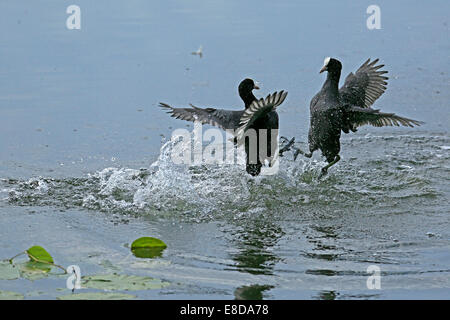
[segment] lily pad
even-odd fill
[[[26,293],[27,298],[31,298],[38,297],[46,293],[46,292],[40,290],[36,290],[34,291],[30,291]]]
[[[0,290],[0,300],[20,300],[24,299],[24,296],[22,294],[15,292],[8,291],[4,291]]]
[[[133,242],[131,246],[131,250],[134,255],[139,258],[153,258],[162,256],[162,251],[168,247],[162,240],[156,238],[150,237],[141,237]]]
[[[128,294],[119,293],[101,292],[92,292],[88,293],[79,293],[66,295],[57,297],[57,299],[62,300],[128,300],[136,298],[136,296]]]
[[[106,260],[102,260],[99,264],[109,272],[117,272],[121,271],[121,268],[111,262],[112,261]]]
[[[31,260],[34,261],[38,262],[42,262],[50,264],[53,264],[54,262],[52,257],[43,247],[39,246],[34,246],[26,250],[26,252]]]
[[[18,279],[20,276],[18,268],[13,264],[8,261],[0,261],[0,280],[11,280]]]
[[[43,273],[47,273],[51,271],[53,267],[57,267],[63,270],[65,275],[66,269],[58,265],[54,264],[53,258],[51,256],[43,247],[39,246],[34,246],[24,251],[30,259],[27,263],[21,265],[21,273],[31,273],[31,277],[24,276],[30,280],[34,280],[37,278],[41,278]]]
[[[139,290],[160,289],[164,287],[169,285],[169,283],[156,279],[149,277],[144,277],[132,275],[117,274],[113,273],[113,274],[86,276],[82,277],[82,287],[87,288],[99,289],[104,290],[123,290],[128,291]]]
[[[20,275],[21,277],[32,281],[44,278],[48,276],[48,274],[51,270],[52,266],[45,263],[42,263],[33,261],[29,261],[18,265],[20,271]]]

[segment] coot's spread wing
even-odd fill
[[[351,73],[347,76],[344,84],[339,91],[342,102],[344,104],[368,108],[383,94],[386,89],[387,82],[385,81],[389,78],[383,75],[388,72],[378,70],[385,65],[375,65],[379,60],[378,58],[371,62],[369,58],[356,72],[355,74]]]
[[[368,108],[363,108],[354,106],[344,108],[344,119],[349,122],[346,124],[346,128],[350,128],[351,130],[355,131],[357,127],[362,126],[368,124],[376,127],[389,126],[399,126],[401,125],[411,127],[418,126],[424,123],[423,122],[402,117],[397,115],[393,113],[384,113],[374,109]],[[344,132],[348,132],[348,129],[343,128]]]
[[[263,98],[256,100],[247,108],[245,110],[240,118],[239,127],[236,132],[237,139],[239,140],[243,137],[246,130],[259,118],[275,110],[278,106],[282,104],[285,99],[288,93],[282,90],[283,91],[273,93],[268,95],[265,99]]]
[[[236,111],[219,109],[211,108],[200,108],[192,105],[191,104],[192,108],[174,108],[169,105],[164,103],[160,103],[159,106],[167,110],[170,115],[175,118],[193,122],[198,121],[204,124],[209,124],[214,126],[219,127],[225,130],[230,129],[234,129],[238,128],[240,119],[244,111]]]

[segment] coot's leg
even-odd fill
[[[332,161],[327,165],[321,169],[321,173],[318,178],[319,179],[325,175],[326,175],[329,168],[335,164],[340,160],[340,156],[338,155],[336,155],[333,161]]]
[[[294,148],[296,149],[296,151],[294,155],[294,162],[300,153],[301,154],[308,158],[311,158],[314,151],[309,152],[311,153],[306,153],[298,148]]]

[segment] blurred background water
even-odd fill
[[[161,278],[172,283],[168,288],[134,293],[140,298],[258,298],[281,299],[410,298],[449,298],[450,247],[449,218],[450,179],[449,40],[448,1],[377,1],[381,11],[381,30],[369,30],[366,26],[368,1],[111,1],[5,1],[0,2],[0,57],[0,256],[3,260],[36,243],[48,248],[60,265],[79,264],[84,274],[105,271],[105,265],[116,265],[124,272]],[[355,70],[368,58],[380,58],[390,76],[387,92],[375,103],[376,108],[426,122],[421,128],[364,128],[342,138],[342,160],[324,181],[315,180],[323,160],[318,154],[311,160],[283,158],[278,176],[251,178],[233,166],[192,168],[172,166],[167,155],[173,145],[164,142],[176,128],[193,128],[188,123],[170,118],[156,106],[160,100],[180,107],[191,103],[203,107],[243,108],[236,87],[243,78],[250,77],[261,83],[260,97],[282,88],[290,93],[286,101],[279,109],[281,134],[306,143],[309,123],[309,101],[322,85],[325,76],[318,74],[325,56],[337,57],[343,64],[343,77]],[[65,286],[65,280],[50,278],[32,282],[27,280],[0,281],[0,290],[16,291],[37,298],[55,298]],[[162,258],[149,263],[128,256],[126,244],[143,235],[158,236],[169,245]],[[367,266],[379,265],[382,272],[382,290],[367,290]],[[67,7],[73,3],[81,7],[81,30],[66,29]],[[203,58],[190,54],[203,46]]]

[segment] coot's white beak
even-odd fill
[[[323,66],[320,71],[319,73],[321,73],[325,71],[327,71],[328,67],[328,65],[330,61],[331,58],[330,57],[326,57],[324,60],[324,62]]]
[[[260,89],[259,84],[259,83],[255,81],[254,84],[254,88],[252,88],[257,90]]]

